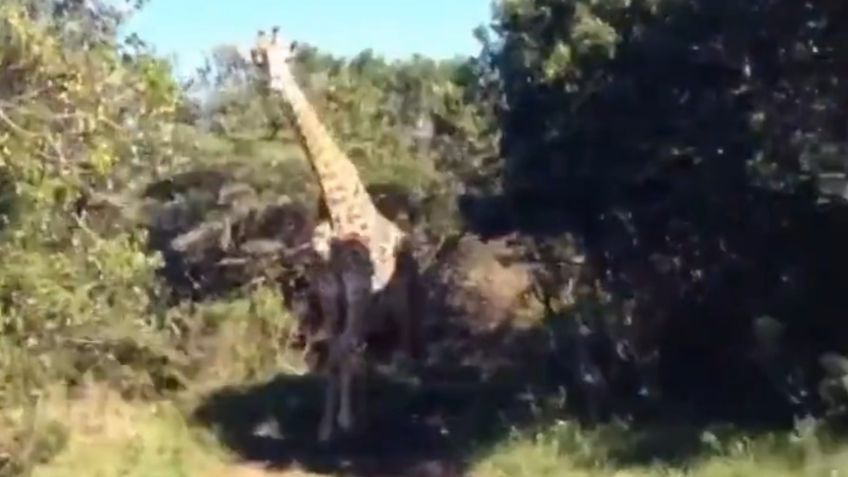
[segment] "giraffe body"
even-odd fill
[[[282,94],[291,111],[299,139],[318,178],[322,193],[322,197],[329,213],[330,238],[343,239],[355,237],[367,247],[374,269],[372,280],[372,292],[378,292],[386,286],[394,272],[396,251],[406,237],[404,232],[395,224],[378,212],[354,164],[336,143],[318,117],[317,113],[297,83],[295,78],[285,62],[269,63],[270,84],[272,89],[277,90]],[[326,235],[326,226],[322,226],[322,241]],[[321,249],[327,250],[327,245],[321,245]]]
[[[402,339],[407,350],[412,353],[411,334],[409,326],[411,277],[418,272],[405,265],[408,276],[397,279],[399,255],[407,248],[408,238],[402,229],[380,213],[369,194],[354,164],[332,138],[298,84],[287,63],[292,55],[292,46],[280,41],[275,28],[270,40],[260,32],[258,44],[251,52],[251,59],[266,72],[270,89],[282,95],[293,118],[299,140],[318,179],[329,219],[317,227],[312,238],[313,248],[329,267],[318,286],[322,288],[322,320],[332,327],[343,320],[342,331],[333,335],[329,347],[327,360],[323,367],[328,378],[324,415],[319,433],[320,440],[328,439],[332,431],[336,404],[340,406],[338,423],[347,430],[352,425],[351,390],[353,377],[364,372],[361,349],[369,329],[377,320],[373,318],[374,311],[390,311],[403,322]]]

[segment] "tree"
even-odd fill
[[[713,364],[733,350],[754,346],[748,339],[754,318],[767,313],[788,324],[810,355],[796,356],[813,382],[818,374],[814,354],[845,347],[848,331],[834,312],[844,306],[844,292],[822,271],[826,266],[843,267],[845,233],[843,205],[821,206],[818,202],[838,200],[824,190],[842,189],[823,182],[820,172],[839,171],[836,181],[844,184],[845,157],[826,152],[846,141],[845,45],[840,32],[846,29],[845,7],[835,2],[777,2],[651,1],[513,0],[498,3],[494,18],[495,41],[488,42],[483,59],[505,100],[498,110],[502,123],[503,176],[517,226],[531,233],[559,237],[566,230],[579,235],[589,250],[592,266],[622,306],[635,303],[636,324],[618,339],[628,341],[637,361],[661,350],[665,390],[731,405],[718,388],[752,392],[753,381],[744,379],[753,365],[738,350],[732,366],[719,369]]]

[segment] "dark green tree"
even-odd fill
[[[846,7],[837,2],[715,1],[649,1],[515,0],[498,2],[493,24],[496,37],[486,43],[482,62],[504,98],[498,113],[502,126],[503,177],[515,225],[540,237],[560,237],[566,230],[579,235],[588,250],[591,266],[613,292],[620,306],[635,306],[635,324],[618,327],[637,364],[660,352],[659,371],[663,389],[714,408],[737,405],[740,391],[768,397],[767,388],[777,386],[775,394],[796,396],[818,378],[816,354],[848,345],[848,328],[839,317],[846,295],[832,271],[846,267],[844,213],[846,117]],[[752,322],[767,313],[793,329],[796,364],[805,369],[807,382],[788,392],[781,376],[765,384],[749,378],[763,374],[750,360]],[[768,410],[765,404],[751,412]]]

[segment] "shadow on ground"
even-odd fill
[[[233,386],[213,392],[195,411],[195,418],[202,424],[215,430],[220,440],[245,460],[263,462],[273,468],[299,468],[312,472],[340,475],[462,476],[470,456],[480,447],[504,439],[511,425],[532,420],[531,406],[521,400],[529,381],[538,381],[541,376],[530,378],[526,369],[515,360],[489,376],[493,360],[484,355],[498,346],[506,346],[503,333],[489,332],[476,336],[459,324],[427,333],[441,338],[428,349],[429,362],[413,372],[413,377],[374,368],[365,390],[368,403],[365,422],[355,433],[341,437],[327,446],[317,443],[316,436],[323,400],[322,379],[317,375],[280,375],[268,382],[251,386]],[[501,356],[510,355],[502,349]]]
[[[321,415],[322,387],[319,377],[282,375],[266,383],[250,386],[233,386],[215,392],[196,409],[195,418],[202,424],[215,430],[220,440],[242,458],[278,469],[301,469],[312,472],[339,475],[374,476],[463,476],[475,458],[508,438],[513,430],[530,431],[573,416],[565,415],[562,359],[543,344],[548,337],[545,326],[519,332],[490,331],[484,335],[455,340],[456,348],[442,354],[438,362],[417,371],[418,380],[406,380],[384,374],[374,375],[370,382],[368,424],[356,433],[327,446],[316,443],[317,424]],[[702,451],[699,427],[656,421],[622,433],[604,443],[606,458],[619,465],[638,465],[658,461],[679,465]],[[483,354],[496,349],[509,359],[493,372],[491,362],[477,356],[478,364],[470,364],[473,349]]]
[[[468,444],[479,441],[482,434],[498,435],[498,410],[510,407],[511,392],[463,380],[463,384],[444,382],[420,388],[414,385],[382,377],[372,381],[369,399],[372,406],[369,411],[367,427],[323,447],[316,442],[316,433],[321,411],[322,398],[320,381],[313,377],[280,376],[268,383],[254,387],[226,389],[217,393],[199,408],[196,415],[200,421],[215,428],[221,440],[245,459],[263,462],[274,468],[302,468],[308,471],[338,475],[462,475],[462,463]]]

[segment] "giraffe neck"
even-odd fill
[[[293,118],[297,135],[318,178],[324,201],[330,214],[330,222],[336,233],[343,234],[354,232],[361,234],[369,234],[375,221],[376,209],[369,196],[354,164],[333,140],[326,128],[320,121],[316,112],[297,83],[290,69],[285,69],[278,78],[273,79],[272,87],[281,92]]]

